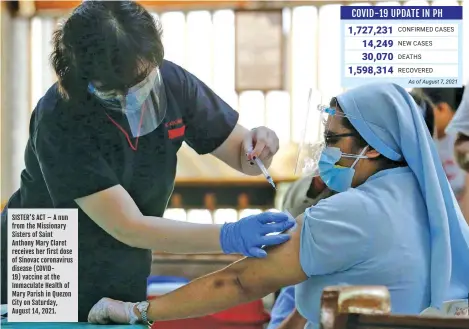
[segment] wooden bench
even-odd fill
[[[445,318],[422,316],[414,316],[392,315],[390,313],[391,307],[390,296],[387,288],[379,286],[334,286],[324,289],[321,300],[321,329],[433,329],[469,329],[469,318]]]

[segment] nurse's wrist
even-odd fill
[[[146,325],[150,325],[150,327],[152,323],[150,321],[148,317],[148,312],[150,305],[149,301],[143,301],[134,304],[132,310],[135,317],[137,323],[142,323]]]
[[[234,251],[231,245],[232,243],[230,242],[232,242],[230,238],[232,234],[233,227],[233,223],[226,223],[221,227],[220,232],[219,240],[221,249],[224,254],[230,254],[234,253]]]

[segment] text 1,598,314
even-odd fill
[[[349,66],[348,69],[350,74],[354,75],[378,75],[393,74],[394,71],[393,66]]]

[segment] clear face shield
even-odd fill
[[[132,134],[134,138],[148,134],[155,130],[161,123],[165,116],[167,108],[167,100],[163,80],[159,69],[155,68],[144,80],[129,89],[125,95],[115,95],[115,93],[102,92],[98,90],[91,84],[88,87],[89,91],[95,95],[104,105],[107,109],[123,113],[126,117]]]
[[[299,147],[296,164],[295,175],[304,175],[319,176],[319,162],[324,149],[328,146],[332,146],[338,142],[342,137],[348,137],[357,136],[357,133],[348,133],[332,134],[329,130],[331,123],[334,118],[351,118],[351,116],[338,111],[334,108],[320,104],[315,104],[312,98],[312,92],[310,92],[308,103],[307,117],[305,121],[305,127],[303,132],[302,141]],[[329,151],[336,151],[341,154],[334,155],[334,158],[354,158],[356,163],[359,159],[368,158],[362,154],[350,154],[341,152],[339,149]]]
[[[312,108],[317,107],[321,101],[321,97],[318,93],[313,95],[313,91],[311,88],[309,92],[305,117],[306,117],[301,135],[296,161],[295,170],[294,174],[297,176],[306,175],[318,176],[318,164],[320,153],[322,148],[321,141],[321,137],[324,131],[321,122],[321,113],[317,111],[312,110]]]

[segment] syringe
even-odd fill
[[[256,157],[254,160],[267,180],[272,186],[276,191],[276,186],[273,180],[267,170],[263,163],[260,159]],[[252,152],[252,149],[250,149],[249,152]]]

